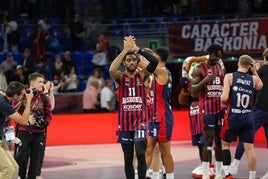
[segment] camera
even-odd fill
[[[53,80],[53,85],[56,86],[60,83],[59,82],[58,80]]]
[[[37,125],[38,124],[40,128],[45,128],[47,126],[47,122],[44,120],[44,116],[43,115],[41,111],[40,113],[39,109],[36,113],[36,115],[34,117],[36,121]]]
[[[34,96],[38,95],[38,90],[36,88],[32,88],[32,93],[33,93]],[[28,95],[31,91],[30,89],[27,89],[26,92]]]

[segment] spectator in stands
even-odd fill
[[[105,86],[102,88],[100,96],[101,107],[101,111],[114,111],[116,107],[116,97],[114,92],[114,88],[113,81],[111,79],[107,79],[105,82]]]
[[[49,37],[49,33],[48,32],[50,27],[47,23],[47,21],[46,17],[44,17],[38,21],[36,36],[34,40],[35,54],[36,59],[40,58],[40,56],[45,56],[46,50],[46,43]]]
[[[18,46],[20,39],[20,34],[18,30],[18,25],[17,21],[9,19],[9,15],[7,11],[5,11],[4,14],[3,18],[3,22],[5,29],[5,39],[4,43],[3,52],[7,52],[10,51],[14,52],[18,52]]]
[[[95,68],[93,71],[93,74],[88,78],[86,86],[89,86],[92,81],[98,81],[98,94],[100,94],[101,90],[104,86],[105,82],[104,83],[103,73],[99,68]]]
[[[34,61],[31,56],[31,52],[30,49],[26,48],[25,48],[23,52],[23,56],[21,64],[20,64],[22,67],[23,72],[26,79],[28,79],[29,74],[33,73],[35,69],[35,65]]]
[[[94,80],[95,81],[91,81],[91,82],[86,88],[83,93],[83,111],[87,113],[94,112],[95,112],[99,111],[99,107],[98,92],[98,82]]]
[[[13,60],[13,55],[10,53],[9,53],[6,58],[6,60],[4,60],[1,64],[1,68],[5,74],[7,81],[7,83],[11,83],[9,82],[13,81],[14,73],[15,69],[16,71],[17,62]]]
[[[23,71],[23,67],[20,65],[19,64],[16,68],[16,69],[14,73],[13,81],[17,81],[22,83],[23,84],[27,84],[27,79],[24,74]]]
[[[64,74],[63,64],[62,62],[61,55],[57,54],[55,57],[55,63],[52,65],[51,70],[52,74],[52,78],[54,82],[58,82],[59,83]]]
[[[68,73],[69,74],[65,75],[61,83],[60,84],[63,90],[62,92],[76,92],[78,87],[78,83],[79,83],[77,76],[75,72],[75,68],[73,66]]]
[[[35,71],[40,73],[44,75],[45,77],[47,74],[49,69],[48,64],[47,57],[44,55],[40,55],[36,60],[35,67]]]
[[[72,21],[70,22],[69,27],[70,31],[70,35],[71,45],[72,51],[82,51],[82,46],[83,40],[85,33],[85,28],[84,24],[80,19],[79,14],[75,14]]]
[[[94,68],[99,68],[103,71],[104,71],[104,67],[107,65],[108,61],[107,55],[108,49],[108,41],[105,37],[102,33],[98,35],[98,41],[96,45],[96,49],[92,52],[94,53],[93,57],[92,62],[94,66]]]
[[[69,73],[68,72],[72,69],[70,68],[74,67],[76,72],[77,69],[75,61],[71,58],[71,53],[70,51],[66,51],[64,54],[63,67],[64,73],[65,75]]]
[[[0,67],[0,91],[3,90],[1,91],[6,91],[7,87],[7,82],[6,77],[2,69]]]

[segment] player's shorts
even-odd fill
[[[152,122],[148,124],[148,134],[149,136],[154,138],[154,140],[157,140],[158,135],[159,131],[159,127],[160,123],[158,122]]]
[[[222,139],[228,142],[233,142],[237,140],[237,136],[241,142],[249,143],[253,143],[254,141],[255,128],[254,121],[254,116],[253,112],[249,112],[251,113],[241,114],[231,114],[229,115],[227,120],[224,121],[224,124],[222,128],[221,133],[220,135]]]
[[[140,130],[132,131],[119,131],[118,134],[118,142],[124,144],[133,144],[137,142],[146,141],[147,141],[146,134],[146,130],[142,129],[138,129]]]
[[[192,138],[192,145],[195,146],[203,145],[204,143],[204,135],[202,134],[196,134],[198,135],[193,135]]]
[[[204,114],[203,116],[204,128],[207,130],[211,130],[220,131],[221,128],[223,124],[224,117],[226,110],[225,108],[223,109],[217,113],[215,114]]]

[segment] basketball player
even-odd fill
[[[213,144],[213,139],[215,142],[215,159],[216,157],[215,166],[216,174],[215,179],[222,179],[221,173],[222,171],[221,143],[220,136],[220,131],[224,112],[221,104],[220,97],[222,93],[223,84],[223,80],[225,72],[222,66],[219,62],[222,57],[223,50],[221,46],[216,44],[211,44],[207,50],[209,57],[206,61],[201,63],[193,70],[192,77],[192,85],[191,90],[193,96],[199,96],[200,103],[200,107],[202,110],[203,121],[204,127],[204,134],[205,138],[203,151],[202,162],[202,171],[203,169],[202,179],[209,179],[209,168]]]
[[[247,160],[249,172],[249,179],[256,179],[256,157],[253,144],[255,131],[254,124],[254,114],[252,111],[254,99],[254,89],[259,90],[263,87],[262,81],[258,75],[256,71],[255,64],[254,60],[248,55],[243,55],[239,57],[238,65],[238,69],[236,72],[227,74],[224,79],[224,86],[223,93],[221,97],[221,100],[223,103],[228,105],[228,114],[227,118],[225,118],[223,127],[221,132],[222,146],[222,150],[223,164],[225,167],[225,179],[233,179],[229,171],[229,167],[231,162],[231,157],[230,148],[231,142],[236,141],[237,136],[243,144],[245,150],[247,154]],[[251,71],[252,75],[247,72]]]
[[[146,162],[145,158],[146,142],[147,134],[146,136],[147,126],[146,99],[146,93],[144,83],[144,79],[148,76],[154,71],[157,66],[158,62],[156,58],[152,55],[140,49],[136,45],[134,36],[128,36],[124,38],[124,47],[122,51],[115,59],[110,66],[109,72],[111,77],[116,82],[118,99],[119,106],[118,111],[118,140],[121,144],[122,149],[124,154],[124,164],[125,174],[127,179],[134,179],[135,175],[133,164],[134,147],[135,149],[136,155],[138,163],[138,175],[139,179],[145,179],[146,175]],[[139,60],[137,54],[137,52],[145,57],[150,62],[146,67],[141,70],[137,70]],[[119,68],[122,62],[126,71],[120,71]]]

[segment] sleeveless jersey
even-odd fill
[[[254,99],[254,98],[253,77],[250,74],[246,73],[238,72],[234,72],[233,75],[233,79],[232,84],[230,88],[230,105],[231,109],[228,109],[229,114],[243,114],[251,112],[252,110]]]
[[[162,67],[169,72],[168,73],[168,80],[167,84],[163,85],[158,84],[155,80],[155,101],[156,111],[155,109],[156,122],[163,122],[170,125],[173,125],[174,121],[171,105],[171,95],[172,81],[172,77],[170,72],[166,67]]]
[[[125,72],[123,72],[122,81],[120,85],[117,90],[118,100],[119,105],[118,112],[118,131],[133,131],[139,129],[146,129],[147,118],[146,115],[146,90],[142,79],[140,73],[137,72],[133,77],[129,77]]]
[[[155,81],[153,76],[151,76],[153,75],[149,76],[148,82],[149,84],[147,85],[149,85],[146,90],[147,94],[147,112],[148,122],[150,123],[155,121],[155,117],[154,112],[156,107],[154,101],[155,101],[155,97],[154,93],[155,89]]]
[[[209,66],[206,62],[203,62],[199,64],[202,71],[202,75],[201,76],[203,80],[208,74],[212,74],[217,77],[211,82],[210,82],[203,86],[203,90],[200,93],[200,100],[202,101],[201,105],[202,111],[205,115],[210,114],[215,114],[219,112],[222,108],[221,107],[221,102],[220,97],[222,93],[223,89],[224,70],[222,69],[222,65],[219,63],[213,66]]]
[[[191,101],[189,112],[190,127],[191,135],[193,136],[198,134],[202,134],[204,128],[202,115],[200,105],[199,103],[202,101],[193,101],[192,103]]]
[[[268,96],[268,82],[267,84],[268,78],[268,64],[264,64],[266,65],[261,66],[258,70],[259,77],[262,79],[263,83],[263,88],[257,91],[256,96],[255,106],[257,106],[257,107],[267,111],[268,109],[268,102],[267,98],[264,98]]]

